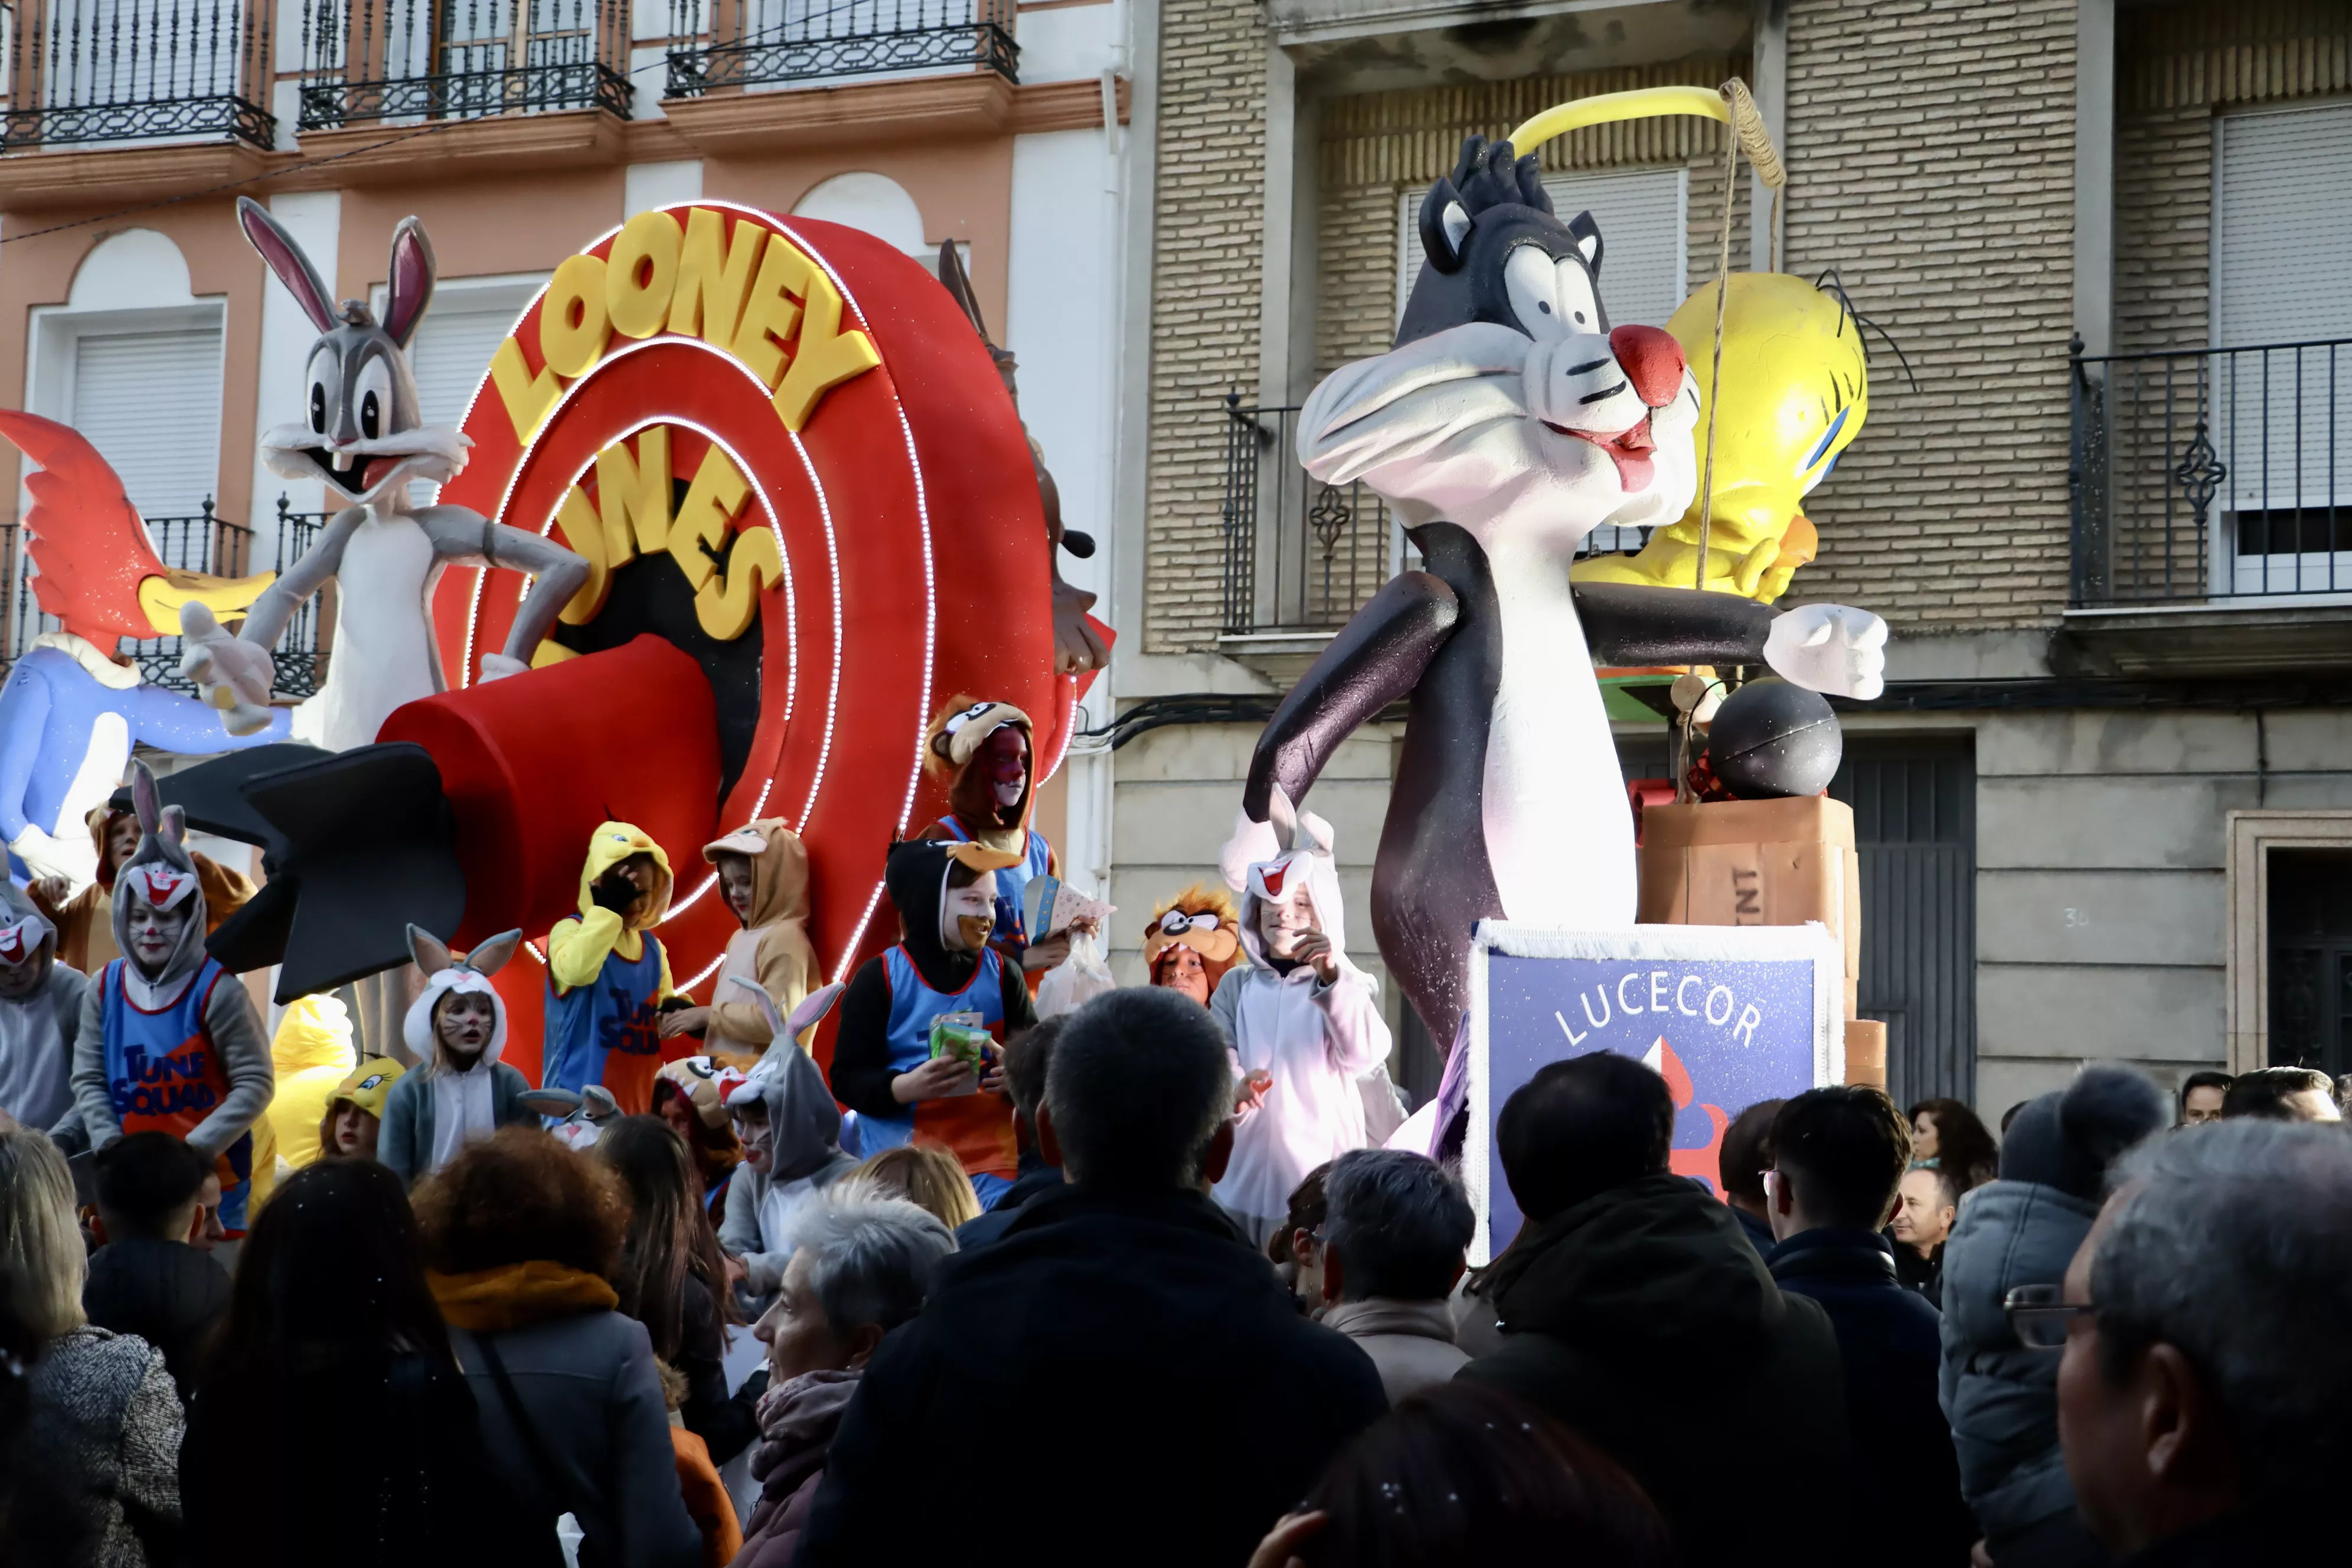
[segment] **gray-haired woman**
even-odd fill
[[[731,1568],[789,1568],[822,1478],[827,1452],[867,1361],[887,1333],[919,1312],[940,1263],[957,1249],[953,1235],[940,1218],[909,1202],[843,1194],[805,1205],[793,1219],[792,1252],[775,1304],[761,1318],[753,1331],[767,1347],[772,1386],[757,1406],[761,1437],[750,1468],[763,1488]]]

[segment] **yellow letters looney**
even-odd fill
[[[867,333],[843,323],[844,300],[830,274],[790,239],[741,218],[728,237],[724,213],[696,207],[684,216],[656,209],[636,215],[614,237],[608,258],[583,254],[569,258],[556,269],[541,303],[535,330],[543,370],[532,375],[517,337],[502,341],[490,363],[490,377],[521,442],[529,444],[568,383],[588,374],[608,353],[614,338],[643,339],[663,333],[697,338],[727,353],[758,377],[787,430],[801,431],[828,391],[881,363]]]

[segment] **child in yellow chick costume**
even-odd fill
[[[1727,391],[1714,416],[1713,510],[1708,530],[1706,588],[1770,603],[1784,592],[1797,568],[1813,559],[1817,535],[1799,507],[1859,433],[1869,410],[1868,372],[1860,322],[1843,298],[1786,273],[1734,273],[1725,310],[1722,361]],[[1599,555],[1574,563],[1572,581],[1691,588],[1696,586],[1702,495],[1678,521],[1656,531],[1637,555]],[[1711,283],[1684,302],[1667,324],[1697,382],[1703,406],[1715,402],[1713,337],[1719,283]]]

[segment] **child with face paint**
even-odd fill
[[[57,956],[66,964],[89,975],[120,954],[111,935],[111,901],[118,875],[136,851],[142,834],[135,813],[102,805],[91,810],[87,820],[98,855],[96,879],[76,890],[62,877],[41,878],[27,888],[33,902],[57,928]],[[196,851],[189,851],[205,900],[207,937],[255,895],[257,889],[250,878]]]
[[[74,1095],[71,1081],[74,1050],[88,983],[83,975],[56,960],[56,930],[22,890],[0,878],[0,1110],[33,1130],[56,1132],[73,1121]]]
[[[1339,1154],[1369,1144],[1364,1093],[1358,1081],[1380,1068],[1391,1050],[1391,1034],[1380,1012],[1378,984],[1345,956],[1341,901],[1328,823],[1310,813],[1294,813],[1277,786],[1270,823],[1259,825],[1269,842],[1229,844],[1224,859],[1228,879],[1242,885],[1239,939],[1254,963],[1227,971],[1210,1004],[1234,1048],[1237,1080],[1234,1153],[1213,1194],[1260,1248],[1286,1220],[1290,1194],[1310,1171]]]
[[[1155,909],[1145,932],[1142,952],[1151,986],[1178,990],[1207,1007],[1223,978],[1240,958],[1238,915],[1225,892],[1196,884]]]
[[[1025,712],[1007,703],[972,700],[960,695],[932,721],[924,764],[933,773],[950,773],[950,813],[922,831],[919,838],[974,844],[1009,858],[996,869],[992,944],[1027,975],[1037,975],[1064,963],[1070,952],[1067,932],[1032,942],[1024,923],[1023,893],[1031,878],[1057,872],[1057,861],[1046,839],[1028,826],[1034,802],[1033,725]]]
[[[117,878],[112,910],[114,941],[124,955],[108,963],[85,993],[75,1047],[73,1087],[77,1106],[93,1149],[103,1149],[130,1131],[170,1131],[215,1164],[222,1187],[220,1223],[229,1237],[242,1237],[252,1202],[268,1192],[276,1158],[264,1116],[275,1085],[269,1042],[245,987],[203,950],[207,908],[198,872],[185,844],[181,808],[161,809],[153,774],[142,763],[134,763],[133,802],[143,837]]]
[[[654,1078],[664,1058],[694,1054],[691,1038],[665,1050],[659,1006],[675,994],[666,952],[653,930],[668,910],[673,877],[666,853],[645,831],[625,822],[607,821],[593,832],[581,878],[578,915],[557,921],[548,939],[542,1087],[578,1092],[591,1084],[607,1089],[624,1115],[649,1112]]]
[[[886,867],[886,889],[900,918],[901,942],[861,967],[844,995],[832,1072],[834,1096],[857,1114],[863,1154],[917,1141],[941,1146],[958,1158],[985,1209],[1010,1186],[1018,1168],[1001,1056],[1002,1042],[1036,1021],[1022,971],[991,940],[1001,912],[1001,877],[1013,857],[976,843],[917,839],[892,846]],[[950,1057],[930,1055],[933,1022],[953,1014],[973,1015],[999,1047],[981,1073]]]
[[[537,1120],[521,1100],[530,1088],[520,1071],[499,1060],[507,1036],[506,1005],[489,982],[521,942],[519,929],[493,937],[461,957],[413,924],[407,931],[413,961],[426,978],[425,987],[404,1016],[404,1041],[424,1066],[396,1080],[385,1097],[375,1157],[409,1184],[446,1164],[470,1142],[488,1137],[497,1128]]]
[[[768,1048],[770,1032],[764,1016],[753,1004],[730,998],[730,980],[739,979],[764,990],[785,1016],[824,981],[806,926],[810,908],[808,857],[800,838],[780,818],[758,820],[703,847],[703,858],[718,871],[719,892],[744,929],[730,939],[713,988],[714,1003],[664,1013],[658,1027],[663,1039],[700,1033],[708,1054],[723,1064],[748,1070]]]

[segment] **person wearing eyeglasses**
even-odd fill
[[[1873,1087],[1842,1086],[1808,1090],[1781,1104],[1766,1136],[1775,1163],[1762,1174],[1774,1245],[1766,1264],[1783,1290],[1814,1299],[1828,1314],[1841,1353],[1854,1469],[1841,1517],[1853,1527],[1845,1560],[1857,1563],[1896,1560],[1923,1568],[1964,1568],[1979,1532],[1962,1499],[1950,1432],[1937,1404],[1938,1314],[1925,1298],[1898,1283],[1895,1249],[1878,1232],[1896,1203],[1896,1185],[1934,1171],[1905,1172],[1913,1153],[1910,1125],[1884,1093]]]
[[[2173,1121],[2170,1096],[2134,1068],[2097,1064],[2084,1068],[2067,1089],[2042,1095],[2021,1110],[2001,1148],[1999,1179],[1970,1192],[1945,1247],[1942,1284],[1940,1404],[1951,1424],[1963,1493],[1985,1533],[1987,1552],[1996,1564],[2088,1563],[2105,1561],[2079,1519],[2060,1445],[2055,1359],[2021,1342],[2005,1309],[2012,1290],[2061,1281],[2099,1211],[2114,1160]]]
[[[2053,1365],[2064,1460],[2087,1531],[2125,1568],[2193,1568],[2340,1561],[2341,1523],[2326,1501],[2352,1465],[2352,1423],[2344,1415],[2352,1348],[2341,1326],[2352,1318],[2352,1143],[2336,1128],[2233,1118],[2192,1138],[2148,1141],[2121,1163],[2113,1194],[2060,1282],[2012,1291],[2008,1312],[2019,1339]]]

